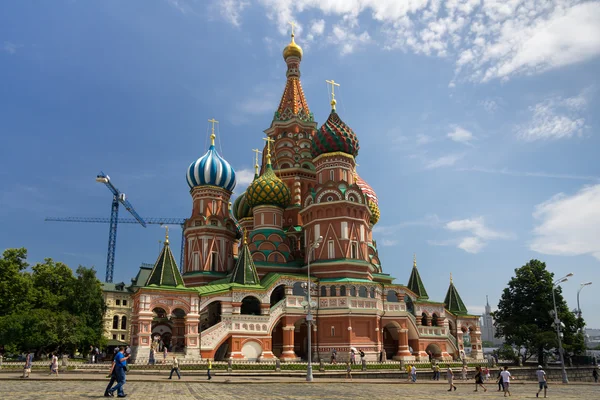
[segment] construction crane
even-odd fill
[[[106,273],[105,281],[112,284],[113,278],[116,243],[119,203],[123,205],[135,219],[137,224],[138,223],[145,227],[146,227],[146,223],[137,213],[131,204],[127,199],[125,194],[119,191],[112,183],[109,176],[101,171],[96,178],[97,182],[105,184],[112,193],[113,197],[111,209],[110,223]]]
[[[180,225],[182,230],[180,258],[180,271],[183,272],[184,248],[185,244],[184,233],[184,225],[187,219],[181,218],[143,218],[146,224],[167,225]],[[47,217],[44,221],[59,222],[68,222],[91,223],[111,223],[111,219],[107,218],[91,217]],[[130,218],[119,218],[117,223],[134,224],[139,224],[138,220]]]

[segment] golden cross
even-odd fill
[[[291,34],[293,38],[294,36],[294,29],[296,25],[293,21],[289,21],[291,22],[287,22],[291,25]]]
[[[326,84],[327,83],[331,85],[331,105],[333,110],[335,110],[336,101],[335,98],[335,87],[338,86],[338,87],[341,85],[333,80],[326,80]]]
[[[267,142],[267,157],[271,158],[270,157],[271,153],[270,152],[270,144],[274,142],[275,141],[271,138],[267,136],[267,137],[262,139]]]
[[[451,285],[453,282],[452,272],[451,274],[450,272],[450,281]]]
[[[164,243],[167,244],[169,243],[169,226],[167,225],[165,225],[166,233],[166,235]]]
[[[258,167],[259,169],[258,161],[258,157],[259,153],[263,153],[258,149],[252,149],[252,151],[256,153],[255,160],[255,174],[258,174]]]
[[[416,262],[416,252],[413,256],[413,267],[417,268],[416,267],[417,265]]]
[[[210,119],[207,121],[212,123],[211,136],[211,145],[213,145],[214,147],[215,141],[216,136],[214,132],[215,124],[220,122],[218,121],[213,118],[211,119]]]

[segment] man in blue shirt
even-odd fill
[[[126,371],[127,361],[130,356],[124,356],[124,348],[125,347],[121,346],[118,353],[114,356],[114,370],[116,373],[118,383],[111,389],[106,392],[109,396],[114,396],[114,392],[117,391],[117,397],[124,397],[128,396],[123,392],[123,387],[126,382]]]

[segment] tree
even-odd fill
[[[497,311],[493,314],[496,331],[496,337],[504,337],[506,343],[515,346],[521,350],[523,362],[535,354],[540,362],[544,361],[544,356],[549,349],[558,349],[558,343],[556,331],[553,325],[553,300],[552,295],[554,275],[546,270],[546,264],[537,260],[531,260],[525,265],[515,270],[515,277],[511,278],[501,297]],[[566,352],[576,355],[584,352],[583,340],[578,340],[578,329],[583,328],[584,324],[583,320],[578,320],[568,308],[559,286],[555,291],[557,309],[560,320],[564,324],[563,333],[563,346]]]
[[[33,266],[31,273],[27,272],[26,249],[7,249],[0,260],[0,344],[4,344],[5,350],[11,352],[21,352],[37,350],[38,353],[54,351],[72,353],[78,348],[86,350],[90,344],[99,345],[104,344],[103,331],[103,316],[106,310],[103,298],[101,283],[96,277],[94,269],[79,266],[74,277],[72,270],[65,264],[48,259]]]

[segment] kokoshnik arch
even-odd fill
[[[291,43],[282,51],[287,66],[286,83],[281,100],[266,134],[261,166],[256,162],[254,180],[232,205],[230,200],[236,181],[234,168],[215,150],[213,129],[211,146],[206,153],[187,168],[187,179],[192,200],[192,210],[184,229],[186,248],[182,275],[171,252],[168,237],[154,268],[142,267],[129,290],[132,306],[130,319],[132,354],[137,363],[148,360],[152,341],[159,337],[174,351],[184,352],[186,358],[241,359],[249,360],[278,358],[286,362],[301,359],[310,351],[317,357],[328,359],[335,348],[342,361],[353,346],[364,350],[368,359],[375,360],[383,350],[386,359],[421,360],[431,357],[447,360],[464,356],[465,344],[472,359],[482,359],[479,316],[469,315],[452,280],[443,303],[430,300],[414,260],[408,285],[393,283],[394,278],[383,272],[371,231],[381,216],[376,193],[358,174],[356,169],[360,143],[356,133],[341,119],[333,95],[329,117],[319,129],[308,106],[300,80],[300,64],[304,53],[291,34]],[[306,293],[300,284],[305,281],[309,248],[321,235],[324,243],[311,254],[311,278],[316,285],[311,295],[318,303],[312,332],[308,332],[302,302]],[[312,337],[312,349],[306,348],[309,333]]]

